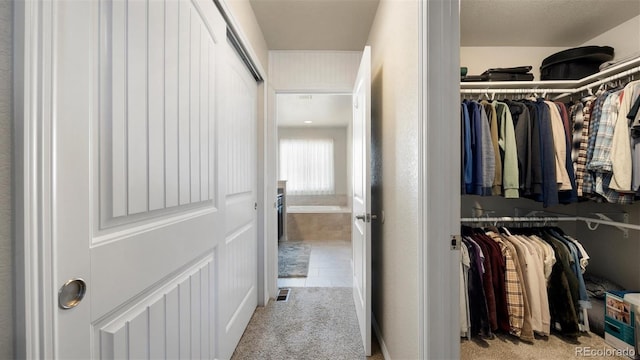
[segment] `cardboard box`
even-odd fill
[[[605,342],[617,349],[622,351],[633,359],[639,359],[636,354],[635,349],[635,332],[634,328],[635,320],[635,313],[632,305],[628,302],[624,301],[624,295],[630,292],[625,291],[611,291],[606,293],[605,298]]]

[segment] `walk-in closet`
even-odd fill
[[[462,359],[577,358],[596,355],[602,358],[628,358],[634,351],[634,345],[625,345],[623,323],[633,328],[635,321],[625,313],[619,313],[605,296],[607,290],[640,292],[640,94],[640,1],[606,0],[570,1],[461,0],[460,95],[461,206],[460,335]],[[553,55],[567,50],[589,46],[612,47],[612,59],[600,63],[595,73],[580,77],[552,74],[540,67]],[[515,81],[501,81],[491,69],[507,69]],[[619,342],[612,340],[614,331],[620,331]]]

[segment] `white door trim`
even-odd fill
[[[52,261],[50,230],[51,220],[47,205],[50,198],[47,152],[43,150],[49,138],[51,83],[51,73],[46,70],[51,67],[52,4],[38,1],[29,1],[14,3],[14,32],[15,66],[14,89],[15,128],[14,132],[15,196],[15,259],[16,283],[22,286],[15,286],[16,296],[15,310],[16,316],[16,358],[51,358],[54,354],[52,333],[54,316],[50,305],[53,301],[51,265]]]
[[[421,359],[442,358],[459,358],[459,312],[458,308],[459,290],[459,251],[452,251],[450,247],[450,235],[459,234],[460,203],[459,176],[459,166],[450,166],[459,163],[459,69],[459,0],[433,0],[419,3],[420,31],[419,37],[420,69],[420,115],[419,144],[420,148],[419,195],[419,301],[420,315],[419,346]]]

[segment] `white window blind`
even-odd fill
[[[287,193],[293,195],[323,195],[335,193],[333,139],[286,139],[284,138],[280,140],[280,151],[279,174],[281,180],[287,180]]]

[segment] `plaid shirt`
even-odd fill
[[[514,250],[509,244],[505,242],[499,234],[492,232],[487,232],[487,235],[491,237],[500,246],[505,262],[505,283],[507,306],[509,315],[510,333],[519,337],[522,335],[522,330],[524,322],[524,304],[522,284],[516,268],[516,264],[514,258]]]
[[[600,120],[604,103],[608,96],[613,91],[608,91],[597,97],[595,101],[589,124],[589,133],[588,144],[586,154],[586,169],[588,170],[595,149],[596,135],[598,133]],[[591,171],[585,171],[583,178],[583,196],[587,196],[595,193],[595,180]]]
[[[588,100],[584,105],[580,107],[580,110],[576,110],[576,118],[581,118],[581,135],[574,134],[574,144],[577,137],[579,140],[579,148],[577,153],[577,157],[574,164],[575,168],[577,193],[578,196],[583,196],[583,181],[586,171],[587,153],[587,149],[589,141],[589,130],[591,115],[594,105],[594,100]],[[579,120],[574,120],[576,125]],[[575,124],[574,129],[577,131]]]
[[[623,92],[621,91],[610,91],[603,102],[598,123],[594,128],[596,131],[591,133],[590,144],[593,138],[594,145],[591,159],[587,162],[587,168],[590,172],[592,181],[590,185],[591,192],[601,196],[595,200],[618,204],[632,204],[634,200],[634,194],[619,192],[609,188],[612,176],[612,171],[611,152],[613,141],[613,135],[618,112],[620,107],[620,102]]]
[[[591,158],[587,165],[587,169],[598,174],[607,173],[612,172],[611,152],[613,141],[613,136],[619,108],[620,106],[620,100],[622,92],[619,91],[614,93],[609,94],[604,102],[599,120],[598,130],[595,134],[595,139],[594,150]],[[596,174],[596,178],[601,177]]]

